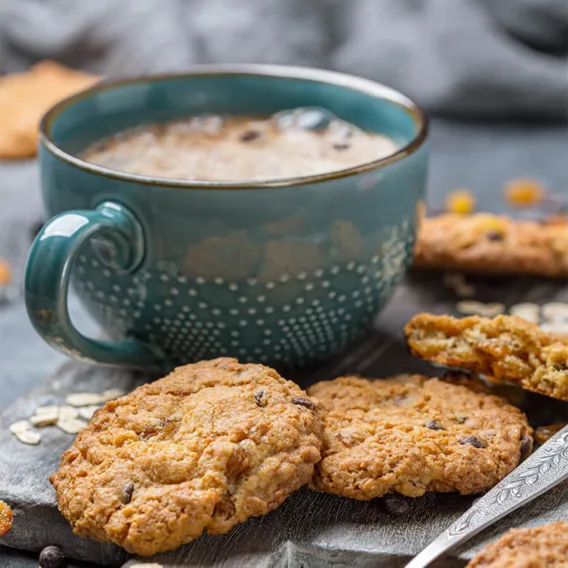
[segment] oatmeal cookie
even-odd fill
[[[475,316],[458,319],[449,316],[423,313],[414,316],[405,327],[405,335],[412,353],[426,360],[490,376],[497,380],[515,383],[526,389],[563,400],[568,400],[568,344],[543,331],[535,324],[516,316],[500,315],[492,319]]]
[[[418,497],[430,491],[441,492],[479,493],[490,488],[512,471],[532,448],[532,432],[523,413],[501,398],[471,391],[468,387],[446,383],[438,379],[407,375],[383,380],[348,377],[318,383],[308,389],[308,393],[322,402],[326,411],[322,461],[317,465],[311,487],[321,491],[361,500],[368,500],[394,491],[410,497]]]
[[[98,81],[99,77],[65,67],[54,61],[41,61],[25,72],[12,74],[0,78],[0,133],[0,159],[17,159],[30,157],[36,154],[39,124],[44,113],[53,105],[66,97],[86,88]]]
[[[563,521],[532,528],[514,529],[509,531],[497,541],[489,545],[476,555],[469,563],[466,568],[568,568],[568,522]]]
[[[265,514],[280,505],[289,494],[308,482],[319,459],[323,424],[321,404],[305,394],[297,385],[280,377],[276,371],[262,365],[240,364],[234,359],[220,358],[179,367],[165,378],[139,388],[128,395],[109,402],[93,416],[87,428],[80,432],[71,448],[63,454],[60,468],[50,479],[55,488],[59,507],[77,535],[115,543],[132,553],[147,555],[173,549],[198,537],[205,531],[211,534],[224,533],[250,517]]]
[[[504,216],[497,216],[490,214],[481,213],[472,215],[444,214],[431,218],[426,218],[422,222],[414,252],[414,267],[502,274],[527,274],[551,277],[564,277],[568,275],[568,223],[542,223],[531,221],[517,220]]]

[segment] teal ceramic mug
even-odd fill
[[[332,72],[302,68],[248,65],[198,68],[184,75],[147,77],[98,85],[60,103],[49,111],[41,124],[39,155],[44,204],[51,219],[33,242],[26,271],[25,292],[28,314],[37,331],[50,345],[82,361],[144,368],[168,366],[225,355],[278,366],[304,365],[339,351],[362,333],[391,295],[411,259],[420,202],[423,198],[427,166],[427,119],[414,103],[397,91],[370,81]],[[125,128],[204,113],[268,115],[281,110],[319,106],[364,129],[383,133],[398,142],[400,150],[386,158],[343,171],[299,178],[244,182],[199,182],[155,178],[116,171],[86,162],[78,156],[88,145]],[[70,282],[90,312],[101,325],[108,340],[85,337],[74,327],[66,307]]]

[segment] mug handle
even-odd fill
[[[90,240],[96,246],[103,263],[120,273],[125,274],[133,271],[140,265],[145,253],[144,234],[139,221],[128,209],[119,203],[108,201],[98,206],[95,210],[78,210],[65,212],[55,217],[46,224],[37,236],[30,250],[25,273],[25,300],[28,314],[35,329],[46,342],[63,353],[84,362],[115,366],[123,366],[146,369],[158,366],[159,354],[148,346],[134,338],[116,342],[97,340],[82,335],[73,324],[68,313],[67,299],[72,266],[77,255],[84,244]]]

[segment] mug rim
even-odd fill
[[[103,80],[91,87],[64,99],[53,106],[42,117],[39,128],[39,142],[56,157],[85,171],[111,178],[145,185],[192,189],[261,189],[299,186],[349,177],[370,171],[401,160],[417,151],[424,143],[428,135],[429,125],[427,114],[413,100],[395,89],[374,81],[353,75],[310,67],[260,64],[212,64],[192,66],[188,71],[181,73],[152,74],[115,80]],[[257,179],[233,181],[215,180],[186,180],[145,175],[119,171],[89,162],[63,150],[52,139],[50,130],[53,122],[61,112],[78,102],[99,93],[127,85],[200,76],[245,76],[272,77],[280,79],[297,79],[333,85],[349,89],[384,100],[400,107],[409,114],[417,128],[417,132],[409,143],[388,156],[351,167],[325,173],[283,178]]]

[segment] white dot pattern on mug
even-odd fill
[[[78,280],[77,285],[95,316],[118,337],[126,335],[132,330],[141,339],[159,344],[171,357],[181,362],[232,354],[244,360],[304,363],[337,350],[356,337],[385,301],[396,284],[411,253],[413,238],[408,222],[385,229],[379,247],[364,261],[351,261],[309,271],[303,270],[295,274],[283,273],[266,281],[256,278],[235,282],[219,277],[210,280],[177,275],[170,268],[165,272],[142,269],[132,277],[120,277],[113,273],[101,271],[87,254],[79,255],[77,268]],[[222,291],[223,301],[219,301],[219,291]],[[104,284],[98,290],[95,282]]]

